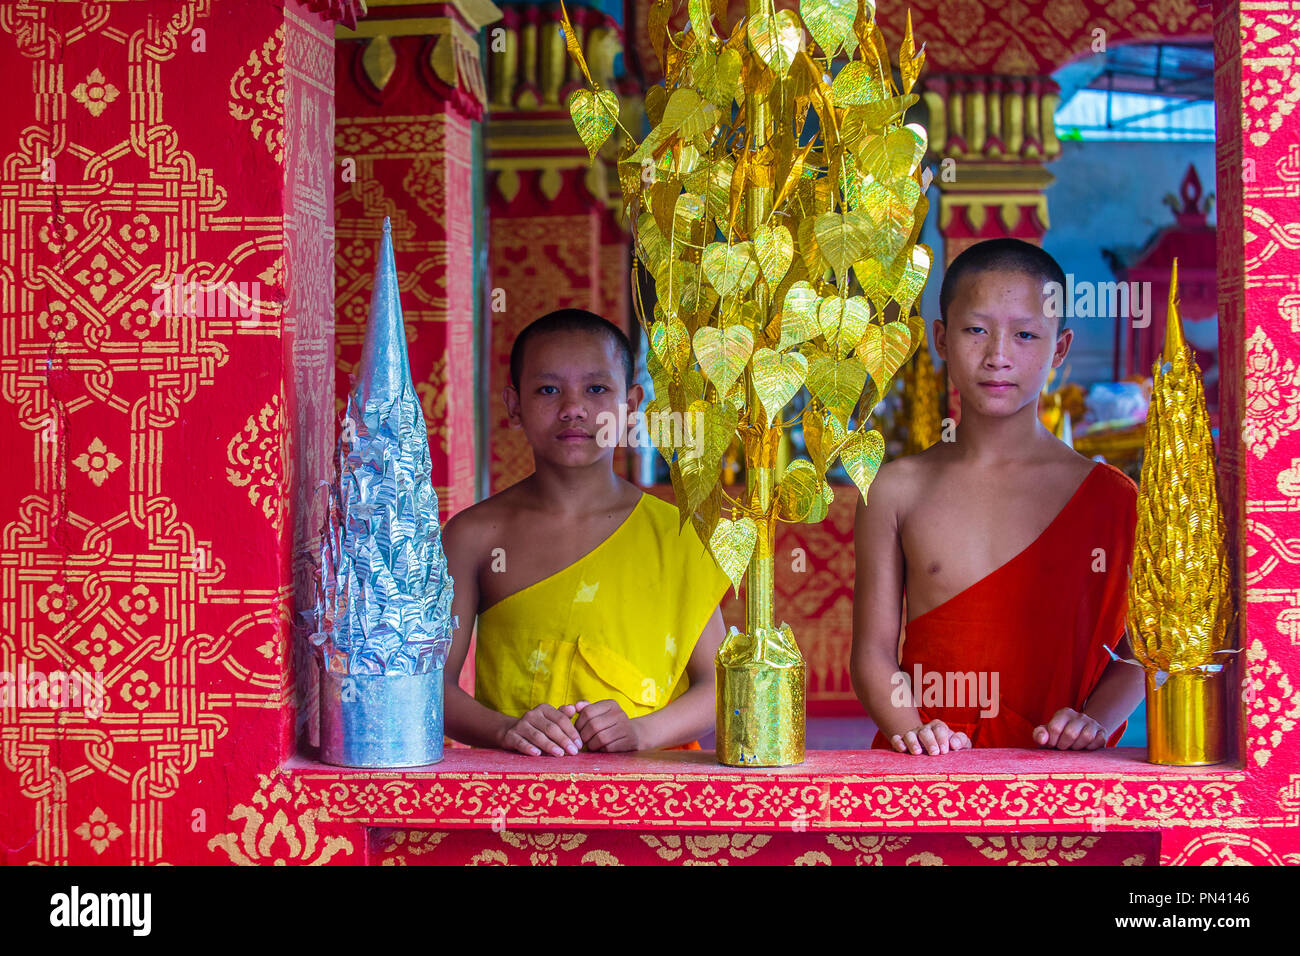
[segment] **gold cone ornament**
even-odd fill
[[[824,476],[838,458],[864,496],[883,457],[883,438],[853,411],[872,408],[924,338],[924,322],[908,317],[930,271],[932,251],[916,242],[927,209],[920,169],[928,142],[924,128],[902,122],[925,56],[912,42],[910,20],[899,54],[902,90],[893,83],[889,54],[868,0],[846,9],[842,0],[803,0],[798,11],[774,9],[773,0],[748,0],[746,16],[728,26],[723,4],[688,0],[689,31],[673,32],[667,25],[672,6],[663,0],[648,15],[649,38],[664,66],[665,82],[646,91],[644,106],[652,131],[638,144],[626,130],[618,165],[623,202],[635,239],[636,264],[655,278],[657,300],[649,317],[638,295],[633,299],[649,344],[647,364],[656,391],[647,413],[682,417],[697,442],[674,444],[671,429],[651,431],[669,467],[683,526],[689,520],[737,589],[746,581],[746,630],[729,633],[717,655],[717,751],[720,762],[735,766],[785,766],[803,761],[805,665],[790,627],[774,623],[774,534],[780,522],[816,522],[825,518],[834,493]],[[617,97],[605,90],[576,90],[567,105],[593,157],[618,122]],[[743,447],[746,487],[740,499],[727,494],[718,475],[734,435]],[[783,463],[782,435],[799,421],[809,455]],[[591,79],[566,11],[562,9],[567,49],[590,84]],[[800,419],[784,420],[785,406],[805,387],[810,396]],[[831,59],[841,54],[849,60],[832,79]],[[817,135],[804,134],[810,110],[816,116]]]
[[[1172,271],[1164,352],[1153,368],[1153,387],[1147,426],[1132,571],[1129,586],[1128,632],[1135,656],[1147,673],[1148,761],[1159,764],[1203,765],[1226,760],[1225,665],[1230,654],[1232,609],[1223,524],[1217,493],[1214,452],[1200,371],[1184,338],[1178,304],[1176,259]]]

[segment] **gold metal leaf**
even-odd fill
[[[722,457],[734,436],[738,417],[735,408],[727,403],[716,404],[700,400],[691,403],[684,418],[684,427],[690,431],[690,442],[677,455],[683,486],[686,492],[688,506],[692,511],[705,501],[719,481],[719,468]]]
[[[692,60],[692,75],[704,98],[718,107],[728,110],[739,92],[743,93],[743,87],[739,86],[742,70],[742,60],[740,54],[733,49],[725,48],[715,54],[703,49],[698,50]]]
[[[683,371],[690,360],[691,342],[688,332],[680,320],[674,318],[667,321],[657,321],[650,328],[650,345],[660,363],[674,380],[679,380]]]
[[[904,321],[893,321],[883,327],[872,324],[866,328],[857,349],[857,355],[863,360],[873,381],[882,393],[888,389],[889,382],[897,371],[910,356],[913,350],[913,337],[910,329]]]
[[[674,204],[674,214],[672,235],[674,244],[681,244],[695,247],[701,244],[704,233],[705,209],[704,201],[699,195],[691,193],[680,193]]]
[[[872,237],[870,231],[871,224],[865,216],[855,210],[844,214],[829,212],[816,217],[813,228],[820,257],[840,276],[846,273],[855,261],[863,256]],[[879,223],[879,218],[873,217]]]
[[[754,256],[753,242],[746,241],[730,245],[724,242],[710,243],[705,249],[702,261],[705,277],[720,296],[746,293],[756,280],[760,267]]]
[[[765,13],[748,19],[748,34],[751,47],[758,57],[780,78],[786,75],[802,43],[803,29],[796,14],[792,10],[784,9],[777,12],[775,17]]]
[[[870,305],[864,297],[858,296],[842,299],[837,296],[829,296],[821,300],[818,310],[818,327],[828,346],[840,357],[847,355],[858,343],[871,325],[872,315]]]
[[[925,154],[927,141],[924,129],[913,123],[891,131],[885,136],[873,136],[863,143],[857,152],[858,168],[875,179],[887,183],[912,176],[920,164]]]
[[[715,484],[709,495],[693,513],[691,519],[701,543],[707,545],[718,522],[721,514],[722,494],[721,484]]]
[[[910,93],[924,66],[925,60],[924,43],[918,53],[915,44],[910,9],[907,12],[905,32],[899,51],[899,64],[903,93]]]
[[[755,253],[764,277],[770,288],[776,288],[789,269],[793,256],[793,239],[788,228],[781,224],[762,226],[756,231],[752,240]]]
[[[695,334],[693,341],[696,357],[703,372],[718,390],[720,395],[724,394],[743,372],[753,351],[754,341],[752,331],[743,325],[735,325],[724,329],[707,326],[700,328]]]
[[[651,127],[655,127],[659,125],[662,119],[663,111],[667,102],[667,92],[662,85],[653,85],[646,92],[644,98],[644,108]]]
[[[837,108],[859,107],[881,102],[889,98],[889,93],[871,68],[865,62],[854,60],[846,64],[835,77],[832,86],[832,99]]]
[[[758,530],[755,521],[749,517],[743,517],[734,521],[724,518],[719,520],[709,541],[709,549],[723,572],[732,581],[734,590],[737,594],[757,542]]]
[[[754,353],[752,363],[752,378],[754,390],[770,422],[779,422],[781,412],[802,386],[808,371],[808,360],[798,352],[781,353],[767,348],[761,348]]]
[[[820,298],[809,283],[803,280],[793,283],[786,293],[781,316],[780,336],[778,349],[783,351],[815,337],[819,333],[818,318]]]
[[[854,129],[855,124],[861,124],[868,132],[897,122],[906,110],[918,102],[919,98],[915,93],[890,97],[863,105],[849,107],[841,127],[841,137],[854,142],[861,138],[864,132]]]
[[[839,450],[839,458],[849,476],[866,500],[869,487],[883,462],[884,446],[883,437],[879,431],[873,430],[866,432],[854,431]]]
[[[573,27],[563,1],[561,0],[562,28],[564,42],[569,55],[577,64],[587,82],[594,85],[593,81],[584,57],[581,48],[576,32]]]
[[[712,14],[711,3],[707,0],[688,0],[688,14],[694,35],[701,44],[705,38],[711,38],[715,36],[711,20]]]
[[[825,519],[834,495],[833,490],[818,473],[813,463],[804,459],[796,459],[790,463],[779,481],[776,495],[779,513],[785,519],[799,522],[816,523]]]
[[[807,383],[810,392],[843,424],[847,423],[862,393],[867,377],[867,368],[860,359],[852,355],[842,360],[821,350],[814,350],[814,357],[810,358]]]
[[[847,436],[846,430],[833,415],[828,415],[822,405],[814,399],[805,406],[801,419],[806,448],[819,474],[823,475],[833,465],[838,448],[844,441]]]
[[[590,161],[608,139],[615,126],[619,108],[617,96],[611,90],[601,89],[595,91],[579,88],[570,93],[567,106],[578,133],[588,151]]]
[[[654,215],[647,211],[638,218],[636,232],[638,247],[645,262],[647,270],[656,274],[666,261],[668,254],[668,245]]]
[[[832,58],[843,48],[846,55],[852,56],[859,44],[853,30],[853,23],[857,8],[857,0],[802,0],[799,11],[804,23],[826,58]]]
[[[912,248],[909,259],[903,270],[903,275],[893,292],[893,297],[898,303],[902,314],[907,315],[923,289],[931,268],[933,257],[932,249],[923,244],[918,244]]]
[[[668,23],[673,11],[673,5],[672,0],[653,0],[647,15],[647,32],[660,64],[667,76],[664,50],[669,34]]]

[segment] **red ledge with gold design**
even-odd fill
[[[533,862],[540,848],[552,856],[540,862],[591,863],[855,863],[868,846],[881,862],[967,863],[1034,862],[1141,865],[1212,862],[1300,863],[1300,798],[1294,776],[1280,793],[1243,767],[1174,768],[1149,765],[1142,750],[1129,748],[1082,754],[986,750],[928,758],[867,751],[810,751],[804,764],[790,768],[741,770],[719,766],[708,750],[539,758],[494,751],[450,749],[438,765],[403,771],[351,770],[295,759],[264,780],[252,806],[236,808],[245,828],[214,840],[237,863],[257,863],[282,836],[285,849],[306,849],[310,837],[321,854],[381,865]]]

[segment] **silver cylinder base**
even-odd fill
[[[338,766],[373,768],[415,767],[435,763],[443,758],[444,721],[443,708],[443,668],[417,675],[355,675],[330,673],[320,664],[320,757],[323,762]]]

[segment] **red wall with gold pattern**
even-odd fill
[[[93,4],[39,3],[0,6],[0,75],[11,102],[0,120],[1,335],[0,432],[12,462],[0,484],[0,671],[102,672],[108,707],[98,719],[71,708],[0,706],[0,847],[7,863],[147,863],[213,860],[208,841],[229,824],[231,797],[255,790],[258,772],[277,766],[292,742],[288,649],[294,585],[307,588],[311,573],[300,554],[319,531],[318,486],[331,452],[331,370],[333,29],[297,5],[246,0]],[[153,282],[237,282],[256,298],[247,316],[155,315]]]

